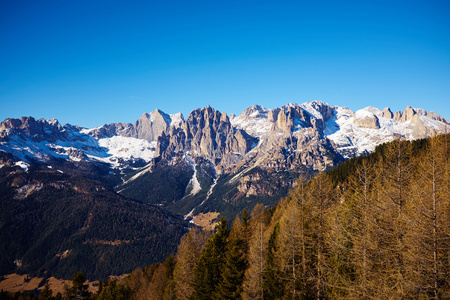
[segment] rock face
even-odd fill
[[[100,127],[87,131],[88,134],[96,138],[112,137],[117,135],[119,136],[130,137],[152,141],[156,141],[161,136],[163,132],[166,132],[173,122],[177,125],[177,121],[183,118],[181,114],[169,115],[157,109],[150,113],[145,113],[133,124],[118,123],[106,124]]]
[[[441,122],[444,122],[445,124],[446,121],[443,117],[433,111],[432,111],[428,113],[427,112],[426,116],[431,119]]]
[[[378,117],[371,112],[366,110],[359,110],[355,113],[354,118],[354,123],[359,127],[364,128],[379,129],[380,127],[379,121]]]
[[[0,149],[28,163],[32,158],[50,165],[50,158],[65,159],[72,162],[87,162],[95,164],[107,164],[121,172],[110,174],[123,183],[116,189],[122,193],[165,207],[176,213],[187,214],[193,210],[228,209],[224,202],[235,207],[236,212],[255,201],[267,200],[266,205],[274,204],[269,200],[281,198],[298,175],[304,173],[310,174],[332,168],[347,159],[372,152],[377,145],[390,141],[400,135],[407,139],[425,138],[437,133],[446,132],[446,121],[436,113],[408,106],[404,112],[393,113],[389,108],[379,109],[370,106],[354,112],[344,107],[331,106],[321,101],[314,101],[301,104],[288,104],[278,108],[268,109],[256,104],[248,108],[238,116],[229,116],[210,107],[193,110],[185,120],[181,114],[169,115],[159,110],[144,114],[133,124],[118,123],[108,124],[92,129],[85,129],[67,124],[62,126],[55,120],[36,120],[30,117],[19,119],[6,119],[0,126]],[[207,164],[212,170],[205,173],[206,168],[197,166]],[[187,186],[195,184],[195,194]],[[158,181],[152,184],[144,180]],[[133,172],[131,177],[126,177],[129,172]],[[203,204],[207,200],[213,204]],[[166,194],[171,197],[163,200]],[[175,185],[177,193],[173,193]]]
[[[394,116],[392,112],[389,107],[387,107],[383,109],[381,113],[381,117],[388,119],[392,119]]]
[[[191,112],[187,120],[181,122],[178,127],[171,127],[167,133],[162,134],[158,141],[158,146],[157,154],[167,159],[181,152],[187,152],[195,156],[197,155],[206,157],[218,165],[224,160],[228,161],[228,156],[243,155],[250,150],[256,140],[252,137],[242,130],[234,130],[226,113],[221,113],[208,106],[202,109],[197,109]]]
[[[75,127],[69,125],[61,126],[56,119],[48,120],[48,121],[44,119],[36,120],[32,117],[23,117],[20,119],[7,119],[1,123],[0,132],[0,137],[4,138],[8,136],[13,135],[25,137],[30,137],[36,142],[44,140],[51,141],[58,139],[63,139],[68,137],[68,131]]]

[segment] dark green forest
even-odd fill
[[[91,280],[130,272],[138,266],[143,266],[164,260],[167,255],[175,252],[180,238],[187,230],[188,223],[180,218],[156,207],[128,199],[112,191],[110,187],[104,183],[83,177],[42,169],[30,170],[25,172],[6,166],[0,169],[0,235],[0,265],[1,275],[11,273],[30,274],[30,276],[68,278],[78,271],[82,271]]]

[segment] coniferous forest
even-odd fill
[[[175,257],[169,257],[163,263],[136,270],[127,278],[127,285],[134,291],[136,299],[450,299],[450,191],[449,134],[429,139],[411,142],[399,140],[379,146],[372,155],[350,160],[328,173],[321,173],[309,180],[300,179],[287,197],[274,208],[266,209],[258,204],[250,214],[245,211],[231,223],[222,218],[214,232],[208,239],[205,232],[194,229],[182,238]]]
[[[276,207],[266,209],[259,204],[250,212],[244,211],[232,222],[222,218],[213,234],[194,228],[182,238],[175,256],[170,256],[163,262],[134,270],[121,285],[109,286],[110,299],[123,299],[121,292],[138,299],[450,299],[450,189],[449,134],[412,142],[399,140],[379,146],[372,155],[350,160],[328,173],[320,173],[310,179],[300,178],[286,198],[282,199]]]

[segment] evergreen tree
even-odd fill
[[[103,285],[101,290],[98,291],[96,299],[99,300],[123,300],[132,299],[133,295],[131,288],[128,287],[122,284],[118,283],[114,280],[107,282]]]
[[[277,223],[274,227],[271,235],[268,241],[266,259],[266,270],[264,274],[264,281],[263,285],[264,289],[264,297],[267,299],[283,299],[283,283],[281,279],[281,275],[280,266],[279,262],[277,258],[278,253],[277,252],[278,248],[277,241],[280,225]]]
[[[227,239],[229,232],[227,226],[227,219],[221,218],[219,223],[217,226],[217,232],[213,234],[206,244],[202,251],[202,254],[194,271],[193,292],[190,299],[210,299],[214,295],[215,291],[219,284],[221,279],[221,273],[225,260],[225,256],[227,243]]]
[[[48,282],[46,282],[44,288],[39,296],[38,300],[51,300],[55,298],[51,295],[53,295],[53,291],[50,288],[50,286]]]
[[[88,285],[84,283],[86,280],[83,273],[82,272],[78,272],[72,276],[72,287],[70,288],[66,286],[65,289],[66,298],[71,299],[88,299],[92,295],[91,294],[88,289]]]
[[[238,217],[237,216],[230,233],[221,280],[217,289],[216,294],[216,299],[241,299],[242,297],[244,274],[248,264],[246,255],[247,249],[246,242],[244,238],[246,229]],[[248,219],[244,222],[247,226]],[[245,221],[245,213],[243,218]]]

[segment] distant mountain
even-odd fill
[[[121,194],[147,203],[154,204],[189,218],[201,212],[217,211],[231,218],[244,207],[250,208],[257,202],[272,205],[285,195],[292,184],[300,174],[311,175],[319,171],[333,168],[349,158],[371,153],[377,145],[390,141],[399,136],[409,139],[425,138],[446,131],[447,122],[436,113],[409,107],[403,112],[394,113],[388,108],[381,110],[369,107],[353,112],[346,107],[331,106],[319,100],[300,104],[290,104],[270,110],[258,105],[247,108],[239,116],[227,115],[209,107],[193,110],[185,120],[181,114],[170,115],[158,110],[144,114],[133,124],[114,123],[91,129],[68,125],[61,125],[55,120],[35,120],[29,116],[21,119],[8,119],[1,123],[0,136],[0,149],[13,155],[18,165],[35,164],[51,167],[66,165],[65,172],[81,175],[76,166],[82,163],[92,169],[97,168],[96,172],[81,172],[87,177],[99,180],[112,186]]]

